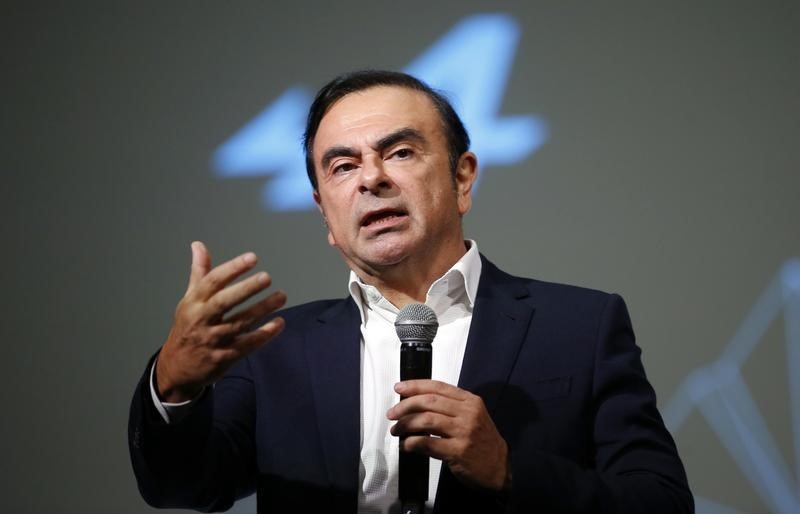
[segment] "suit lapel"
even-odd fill
[[[353,503],[357,499],[360,445],[360,318],[354,302],[349,299],[337,303],[317,318],[307,333],[305,341],[306,352],[326,470],[331,484],[343,492],[351,495]],[[529,326],[534,309],[525,299],[529,296],[521,281],[504,273],[482,257],[483,266],[463,363],[458,386],[480,395],[491,414],[512,371]],[[449,487],[440,483],[440,494]]]
[[[534,310],[533,306],[523,300],[530,296],[527,288],[523,286],[520,280],[502,272],[482,256],[482,271],[458,386],[480,395],[491,414],[501,393],[508,380],[528,330]]]
[[[481,396],[489,413],[493,415],[499,399],[508,381],[528,331],[535,308],[528,301],[529,293],[522,281],[501,271],[482,256],[482,270],[458,386]],[[503,510],[492,495],[488,495],[477,489],[464,488],[452,474],[447,466],[443,465],[436,497],[434,512],[455,512],[462,511],[499,512]]]
[[[318,317],[306,336],[307,357],[325,463],[330,483],[344,492],[353,493],[353,502],[358,487],[360,432],[360,323],[357,309],[351,298],[336,304]]]

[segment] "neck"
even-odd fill
[[[431,284],[443,275],[460,259],[465,255],[467,248],[462,236],[456,244],[447,245],[444,252],[442,245],[437,245],[437,253],[425,252],[415,258],[410,257],[397,264],[377,270],[357,270],[357,274],[362,281],[377,288],[385,298],[395,306],[401,308],[410,303],[424,303]]]

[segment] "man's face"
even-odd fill
[[[334,104],[322,119],[313,143],[313,153],[319,189],[314,195],[329,229],[329,243],[340,250],[347,264],[354,270],[373,275],[409,259],[434,265],[459,244],[463,254],[461,217],[471,206],[470,189],[475,177],[476,163],[474,155],[468,152],[462,156],[454,179],[450,169],[448,150],[441,120],[433,104],[424,93],[405,88],[380,86],[347,95]]]

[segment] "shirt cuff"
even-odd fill
[[[151,397],[154,405],[164,421],[168,424],[177,423],[186,416],[192,407],[205,391],[205,388],[201,390],[199,394],[193,398],[184,402],[176,403],[162,402],[158,395],[154,380],[157,357],[153,362],[150,372],[150,387]]]

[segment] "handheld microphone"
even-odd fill
[[[402,308],[398,314],[395,324],[396,333],[401,342],[400,381],[418,379],[430,379],[432,363],[432,342],[438,330],[438,322],[435,314],[431,308],[423,304],[409,304]],[[423,514],[425,503],[428,497],[429,457],[401,450],[399,457],[399,494],[402,514]]]

